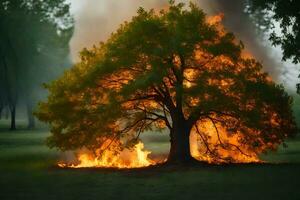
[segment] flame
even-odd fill
[[[209,25],[213,25],[220,24],[224,18],[224,13],[219,13],[218,15],[210,16],[207,18],[207,22]]]
[[[88,153],[79,153],[78,158],[79,164],[73,164],[59,163],[58,166],[64,168],[68,167],[69,168],[89,168],[93,167],[100,168],[136,168],[147,167],[156,163],[147,156],[152,152],[144,150],[144,145],[142,142],[138,142],[132,149],[125,149],[120,152],[116,152],[110,149],[105,150],[100,155],[96,157],[92,156],[92,154]]]
[[[195,130],[192,130],[190,137],[191,155],[198,160],[205,161],[209,163],[221,164],[224,163],[250,163],[263,162],[259,158],[257,153],[252,150],[247,149],[246,147],[241,144],[240,140],[242,137],[242,133],[231,134],[227,133],[225,129],[221,127],[218,127],[218,135],[213,124],[208,121],[203,122],[199,128],[206,134],[199,133]]]
[[[216,164],[229,163],[253,163],[262,162],[259,158],[257,153],[247,149],[238,141],[242,134],[229,135],[225,130],[218,126],[219,133],[219,137],[216,133],[212,123],[207,121],[201,124],[201,130],[206,132],[201,136],[193,129],[190,136],[190,150],[193,157],[198,160]],[[105,150],[98,156],[94,156],[90,153],[80,153],[77,158],[78,163],[69,164],[62,162],[57,164],[59,167],[66,168],[116,168],[120,169],[139,168],[150,166],[160,163],[159,161],[154,161],[148,157],[151,152],[144,149],[144,144],[140,141],[131,149],[124,149],[119,152],[109,149]],[[216,144],[220,143],[220,139],[221,137],[225,147]],[[207,151],[209,147],[211,151]],[[161,161],[165,162],[166,160]]]

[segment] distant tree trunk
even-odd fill
[[[10,130],[16,130],[16,124],[15,120],[16,116],[16,105],[14,104],[10,106],[11,118],[11,125]]]
[[[28,127],[26,128],[31,129],[35,128],[35,119],[33,115],[33,107],[32,102],[27,102],[27,111],[28,123]]]
[[[16,109],[18,93],[18,75],[16,69],[18,65],[18,58],[13,46],[12,45],[10,41],[10,39],[7,34],[6,38],[7,46],[6,52],[7,51],[12,53],[6,55],[2,55],[4,67],[6,87],[7,89],[8,105],[10,110],[11,124],[10,130],[16,130]],[[9,64],[7,63],[8,61],[6,60],[10,60]]]
[[[170,143],[171,145],[169,154],[167,162],[172,163],[187,163],[192,161],[195,159],[191,156],[190,149],[190,143],[189,139],[191,128],[187,124],[184,118],[182,117],[175,117],[175,119],[173,119],[173,127],[170,131]]]

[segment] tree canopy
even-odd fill
[[[194,133],[200,136],[201,143],[206,150],[204,153],[216,159],[231,159],[230,156],[225,158],[220,155],[220,150],[233,151],[239,154],[257,154],[270,150],[274,150],[288,137],[296,134],[296,127],[291,109],[292,100],[280,85],[276,85],[267,74],[262,72],[262,65],[254,59],[243,55],[243,45],[232,33],[225,31],[217,17],[207,17],[201,9],[192,3],[186,9],[182,3],[176,4],[170,0],[170,8],[157,12],[153,10],[147,11],[140,7],[136,16],[129,22],[123,23],[115,33],[106,41],[89,50],[85,49],[81,52],[81,61],[75,65],[60,78],[47,86],[50,94],[47,101],[40,103],[37,115],[39,119],[50,124],[52,134],[47,143],[52,147],[57,147],[62,150],[73,150],[84,147],[96,152],[103,144],[107,144],[107,140],[120,142],[121,146],[129,146],[137,141],[142,133],[148,130],[156,131],[169,130],[171,147],[168,162],[187,162],[191,160],[190,149],[190,134]],[[209,122],[218,140],[212,139],[211,130],[206,131]],[[235,143],[231,143],[230,138],[235,138]]]
[[[69,11],[69,5],[63,0],[5,0],[0,2],[0,28],[1,26],[0,41],[1,47],[0,52],[1,58],[0,69],[2,73],[0,83],[2,87],[0,91],[1,99],[0,113],[3,106],[9,106],[11,110],[15,110],[17,102],[21,102],[27,105],[29,116],[30,114],[29,127],[34,125],[32,114],[32,109],[40,94],[42,89],[40,85],[44,82],[51,80],[63,71],[58,68],[64,66],[68,62],[69,48],[69,42],[73,32],[73,19]],[[16,128],[12,123],[12,129]]]
[[[269,28],[274,29],[270,36],[270,40],[274,46],[281,46],[283,53],[283,60],[290,59],[296,64],[300,62],[300,13],[299,15],[300,10],[299,1],[295,0],[286,1],[282,0],[248,0],[248,10],[254,17],[259,26],[264,29]],[[275,23],[278,23],[281,31],[276,31]]]

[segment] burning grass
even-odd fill
[[[98,156],[94,156],[89,153],[79,153],[78,158],[79,164],[71,164],[59,163],[58,165],[59,167],[80,168],[92,168],[90,167],[99,168],[119,168],[119,169],[148,167],[148,166],[156,164],[156,162],[150,159],[148,156],[151,152],[144,149],[144,145],[142,142],[138,142],[132,149],[123,149],[122,151],[118,152],[111,149],[107,149],[101,152]]]
[[[216,165],[227,164],[263,163],[263,161],[259,159],[258,154],[247,149],[240,142],[241,134],[229,135],[223,128],[219,128],[217,133],[213,123],[206,122],[203,126],[199,127],[197,132],[195,127],[192,131],[190,138],[191,155],[200,162]],[[116,151],[116,149],[119,149],[120,142],[116,142],[109,148],[101,148],[97,150],[95,154],[86,151],[78,153],[76,162],[68,163],[62,162],[58,163],[58,166],[64,168],[111,168],[120,169],[143,168],[165,163],[166,161],[166,157],[162,160],[153,159],[149,157],[152,152],[144,149],[144,144],[140,141],[131,148],[123,148],[122,150]],[[200,130],[206,132],[206,134],[201,134]],[[112,141],[108,140],[109,144]]]

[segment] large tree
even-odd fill
[[[262,65],[253,59],[242,56],[243,44],[235,39],[234,35],[225,31],[216,18],[208,18],[195,4],[190,4],[189,8],[185,9],[183,4],[176,4],[171,0],[169,10],[163,10],[158,13],[152,10],[146,11],[141,8],[131,22],[125,22],[106,42],[99,45],[90,50],[84,49],[81,54],[81,61],[68,71],[59,79],[47,86],[51,94],[47,101],[41,103],[37,115],[41,120],[50,123],[52,134],[48,141],[49,146],[65,150],[76,149],[84,147],[96,152],[107,140],[114,141],[121,141],[122,145],[129,146],[136,141],[142,133],[148,130],[169,130],[171,147],[168,158],[168,162],[188,162],[193,160],[190,151],[190,133],[195,133],[202,137],[202,143],[207,149],[206,153],[213,157],[220,157],[218,149],[238,152],[244,154],[248,152],[257,154],[269,150],[273,150],[289,136],[293,136],[297,131],[291,109],[292,101],[282,87],[271,81],[267,74],[262,72]],[[202,127],[208,123],[212,124],[218,139],[213,141],[208,133]],[[236,138],[238,144],[229,142],[232,137]],[[226,131],[225,135],[219,132]]]
[[[33,107],[38,98],[36,93],[42,92],[40,85],[44,82],[48,81],[60,72],[56,66],[63,66],[67,62],[69,51],[69,41],[73,32],[73,19],[69,11],[69,5],[63,0],[39,0],[35,1],[29,0],[5,0],[0,3],[0,28],[1,26],[0,41],[1,47],[0,51],[1,61],[0,66],[3,78],[1,81],[4,88],[1,89],[2,100],[1,104],[9,106],[11,110],[12,122],[14,121],[17,102],[25,103],[28,111],[28,128],[34,128],[34,119],[32,113]],[[13,122],[10,128],[15,129]]]

